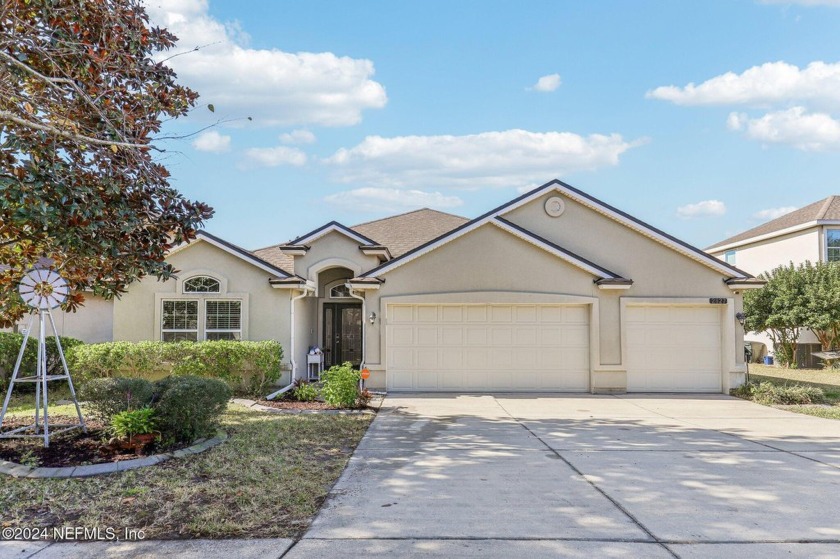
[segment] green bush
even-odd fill
[[[321,392],[325,402],[334,407],[349,408],[356,406],[359,395],[359,389],[360,375],[359,371],[353,368],[351,363],[346,362],[341,365],[337,365],[332,367],[324,373],[324,383]]]
[[[138,409],[125,411],[114,415],[111,419],[111,430],[116,437],[130,440],[136,435],[150,434],[155,432],[155,409],[146,407]]]
[[[86,403],[86,408],[95,418],[105,421],[122,412],[142,409],[150,404],[156,390],[150,381],[138,378],[102,378],[88,381],[81,385],[78,396]]]
[[[219,419],[231,396],[231,391],[227,384],[219,380],[188,375],[186,376],[171,376],[156,383],[155,407],[157,416],[157,425],[165,440],[172,442],[191,442],[197,438],[211,435],[215,432]]]
[[[307,381],[296,382],[297,386],[293,389],[293,397],[297,400],[303,402],[308,402],[315,401],[318,396],[318,389],[312,384]]]
[[[80,346],[67,353],[72,372],[79,374],[83,379],[122,376],[152,378],[170,374],[199,376],[224,380],[236,392],[251,395],[263,395],[281,376],[280,366],[284,352],[277,341],[215,341],[170,343],[149,341],[145,342],[112,342]]]
[[[826,402],[825,394],[821,388],[795,384],[776,384],[769,382],[763,381],[759,383],[747,383],[731,391],[732,395],[766,405],[787,405],[820,404]]]
[[[10,378],[23,341],[23,334],[0,332],[0,389],[5,389]],[[22,363],[21,375],[26,376],[34,374],[37,357],[37,337],[30,336],[27,345]],[[47,337],[45,341],[48,358],[47,362],[48,372],[57,374],[61,372],[61,364],[57,349],[55,337]],[[84,344],[79,339],[61,336],[60,341],[63,349],[68,356],[77,347]]]

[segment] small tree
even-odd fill
[[[781,365],[787,367],[796,366],[795,355],[801,328],[806,325],[807,298],[805,285],[806,274],[802,268],[798,269],[792,263],[787,266],[781,266],[761,276],[767,283],[763,288],[746,292],[744,298],[744,306],[747,319],[745,326],[748,330],[757,332],[766,331],[773,342],[776,358]]]
[[[807,263],[801,269],[805,277],[805,319],[804,326],[808,327],[815,335],[819,341],[823,350],[828,350],[836,347],[840,341],[840,263],[818,263],[813,265]]]
[[[122,293],[128,284],[150,273],[164,279],[174,273],[164,259],[169,248],[191,237],[213,211],[207,205],[186,200],[168,182],[168,172],[153,156],[163,120],[185,115],[194,104],[198,94],[176,83],[174,72],[153,56],[174,46],[176,38],[164,29],[151,27],[141,0],[5,0],[0,8],[0,326],[11,325],[26,309],[14,289],[23,272],[45,257],[51,260],[74,290],[65,307],[73,311],[83,300],[84,289],[107,298]]]

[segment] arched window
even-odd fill
[[[348,287],[344,284],[340,284],[331,288],[329,293],[329,297],[333,299],[351,298],[350,293]]]
[[[196,276],[183,282],[183,291],[186,293],[220,293],[220,282],[212,277],[206,276]]]

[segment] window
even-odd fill
[[[732,250],[725,252],[725,262],[730,265],[735,265],[736,261],[736,251]]]
[[[173,301],[163,301],[162,317],[161,340],[166,342],[189,341],[198,341],[198,301],[194,300],[185,300]]]
[[[344,284],[340,284],[331,288],[329,292],[329,296],[334,299],[351,298],[350,293],[348,287]]]
[[[836,262],[840,261],[840,229],[826,229],[826,262]]]
[[[206,300],[206,317],[205,340],[237,340],[241,339],[241,301]]]
[[[197,276],[186,280],[183,284],[183,291],[186,293],[220,293],[220,282],[212,277],[206,276]]]

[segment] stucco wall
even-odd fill
[[[240,294],[246,294],[247,306],[243,298],[243,338],[250,340],[277,340],[282,344],[286,353],[284,361],[288,362],[290,337],[289,314],[289,291],[273,289],[269,284],[270,274],[206,242],[199,240],[169,257],[168,261],[179,271],[177,275],[182,280],[198,273],[205,273],[225,281],[228,295],[223,293],[219,296],[235,298]],[[114,303],[114,339],[130,341],[153,340],[160,339],[159,308],[161,297],[171,296],[175,298],[181,297],[179,281],[174,280],[160,282],[153,278],[147,278],[131,286],[126,294]]]
[[[729,322],[734,322],[734,313],[741,307],[741,296],[732,292],[723,282],[724,275],[566,197],[566,211],[558,218],[549,217],[544,210],[545,199],[558,194],[551,193],[505,215],[506,219],[634,282],[629,290],[615,291],[599,289],[593,282],[594,276],[491,224],[484,226],[383,275],[385,282],[378,290],[366,294],[367,306],[387,321],[385,304],[390,297],[487,291],[537,293],[595,298],[593,323],[597,323],[597,355],[591,366],[606,371],[622,371],[620,302],[622,298],[691,298],[702,301],[712,297],[727,298],[724,349],[726,356],[725,372],[736,372],[742,360],[736,348],[742,347],[742,333]],[[371,386],[384,386],[385,323],[381,320],[373,326],[367,325],[367,363],[372,371]]]
[[[782,265],[786,265],[793,262],[796,266],[807,261],[818,263],[821,259],[822,247],[819,227],[815,227],[811,229],[735,248],[735,266],[756,276]],[[710,253],[719,258],[724,258],[726,251],[714,251]]]
[[[379,261],[377,257],[364,255],[359,248],[359,243],[340,233],[334,231],[327,234],[311,243],[310,249],[305,255],[295,257],[295,274],[308,279],[315,280],[317,274],[321,270],[338,266],[343,266],[349,268],[357,275],[378,265]]]
[[[75,312],[64,312],[60,309],[53,309],[52,313],[59,335],[79,339],[87,343],[96,343],[112,341],[114,302],[90,294],[86,294],[84,305]],[[25,316],[18,324],[18,332],[28,325],[29,316]],[[48,326],[48,336],[52,334]],[[3,329],[2,331],[11,331],[11,329]]]

